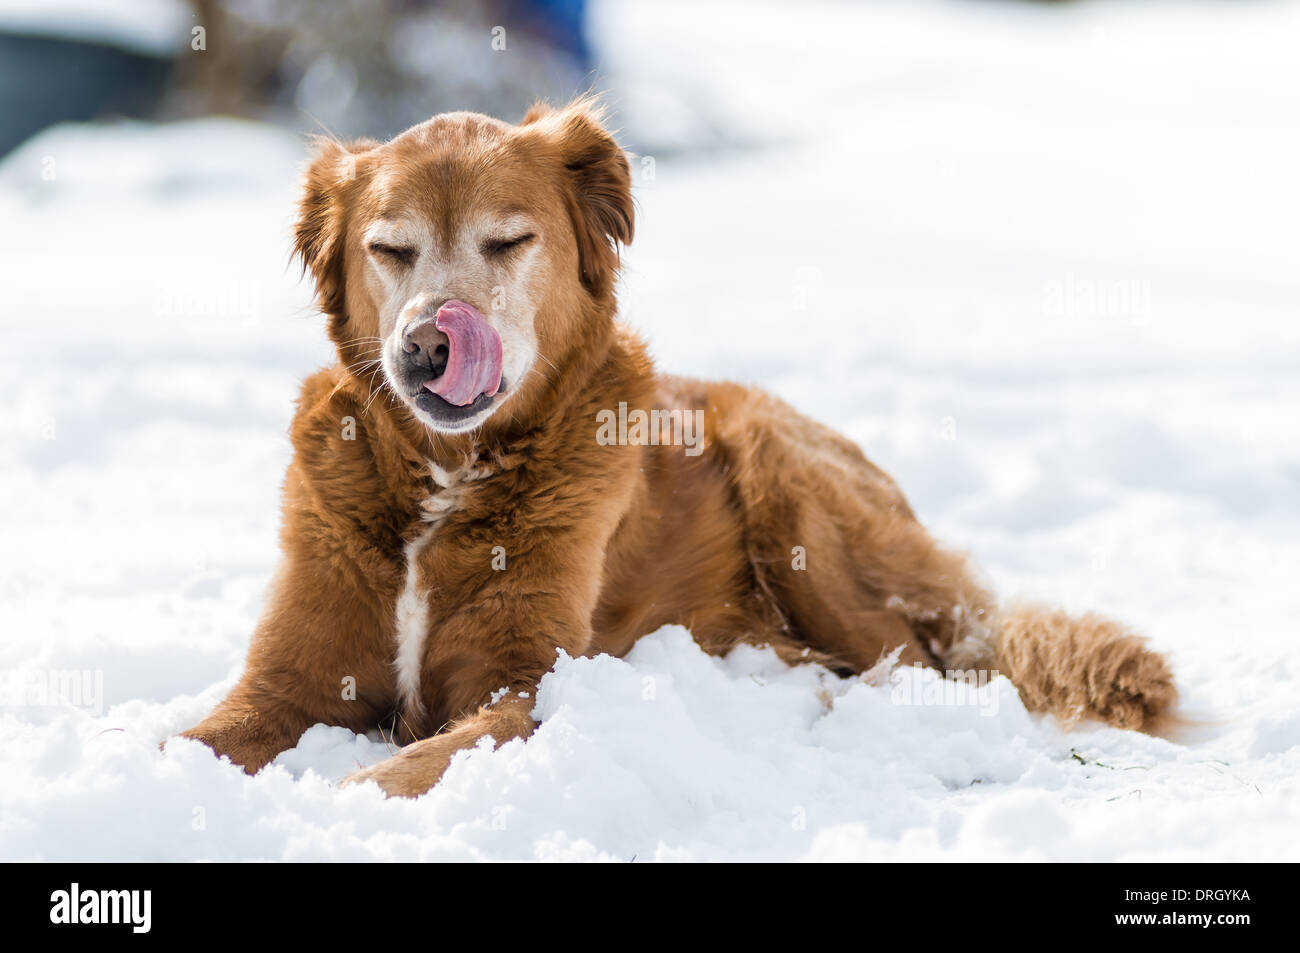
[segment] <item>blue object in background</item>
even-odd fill
[[[556,49],[572,56],[585,72],[594,65],[585,30],[586,0],[513,0],[507,5],[511,12],[522,17],[536,32],[554,45]]]

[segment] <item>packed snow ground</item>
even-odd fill
[[[0,165],[2,559],[0,665],[9,691],[0,710],[0,859],[1300,859],[1300,649],[1296,645],[1300,510],[1300,274],[1295,6],[891,4],[692,4],[673,17],[640,3],[604,6],[596,20],[628,136],[663,152],[638,160],[639,236],[628,255],[623,307],[667,369],[758,382],[849,434],[898,479],[936,535],[973,552],[1001,593],[1103,611],[1132,622],[1171,656],[1193,726],[1172,741],[1096,727],[1068,732],[1026,711],[1001,679],[961,704],[925,704],[932,676],[909,671],[873,684],[785,666],[757,649],[709,659],[676,627],[644,639],[627,659],[562,659],[537,698],[542,725],[530,740],[464,754],[431,794],[386,802],[375,788],[336,790],[335,779],[386,754],[383,743],[320,725],[254,779],[190,742],[157,743],[203,716],[234,682],[276,557],[277,501],[297,380],[331,358],[307,288],[285,264],[299,139],[267,127],[229,122],[65,127],[48,132]],[[89,697],[43,704],[32,694],[63,671],[92,672]],[[677,150],[689,141],[714,143],[707,155]]]

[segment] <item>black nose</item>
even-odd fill
[[[447,335],[435,327],[435,319],[430,318],[414,324],[404,332],[402,348],[408,363],[414,370],[428,372],[434,378],[439,377],[446,367],[449,354]]]

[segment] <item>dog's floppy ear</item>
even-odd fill
[[[315,155],[307,169],[294,230],[294,253],[315,279],[317,304],[322,312],[340,321],[346,320],[343,253],[346,236],[349,199],[359,180],[359,156],[377,145],[373,140],[363,140],[343,145],[332,139],[317,139]]]
[[[603,125],[603,109],[594,99],[586,96],[557,111],[543,104],[534,105],[520,125],[546,138],[548,146],[559,157],[570,183],[568,194],[569,210],[577,240],[582,283],[594,297],[603,297],[610,293],[619,265],[619,246],[633,241],[634,215],[629,166],[623,151]]]

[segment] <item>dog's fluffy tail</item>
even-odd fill
[[[1093,614],[1072,616],[1062,611],[1023,606],[1001,614],[988,637],[956,642],[946,660],[949,669],[996,668],[1016,685],[1027,710],[1050,713],[1068,725],[1085,718],[1095,718],[1120,728],[1158,733],[1174,725],[1172,710],[1178,695],[1165,657],[1147,648],[1144,640],[1116,622]]]

